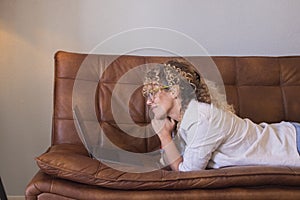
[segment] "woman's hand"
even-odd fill
[[[175,120],[168,118],[164,118],[166,119],[152,119],[151,123],[154,130],[157,134],[159,136],[160,140],[167,140],[172,139],[171,134],[175,127]]]

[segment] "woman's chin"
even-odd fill
[[[155,116],[154,119],[156,120],[160,120],[165,119],[163,117],[159,116]]]
[[[168,116],[165,114],[162,113],[158,114],[154,114],[154,119],[158,120],[162,120],[166,118]]]
[[[161,108],[157,107],[153,109],[152,108],[153,117],[154,119],[161,120],[166,118],[167,116],[166,112]]]

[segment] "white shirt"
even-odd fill
[[[183,154],[183,161],[179,166],[179,171],[190,171],[208,168],[218,168],[227,166],[242,165],[266,165],[289,166],[300,166],[300,157],[297,150],[296,139],[296,131],[293,125],[289,122],[285,122],[270,124],[264,123],[256,124],[248,119],[242,119],[230,112],[219,109],[213,105],[207,104],[192,100],[185,112],[179,129],[180,135],[186,144]]]

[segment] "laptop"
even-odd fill
[[[85,126],[85,124],[80,111],[77,105],[73,108],[73,114],[76,127],[77,125],[78,134],[82,142],[86,148],[89,154],[89,156],[98,160],[115,164],[129,166],[148,167],[152,164],[155,169],[161,168],[161,165],[159,161],[160,154],[156,152],[154,153],[150,153],[146,154],[129,152],[121,149],[117,147],[114,148],[104,147],[101,146],[102,142],[98,141],[96,145],[93,144],[90,137]]]

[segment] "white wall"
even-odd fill
[[[33,175],[38,169],[34,161],[34,157],[44,152],[50,143],[53,85],[53,55],[58,50],[63,50],[79,52],[88,52],[101,42],[113,35],[133,28],[148,27],[161,27],[175,30],[183,33],[193,38],[199,43],[204,46],[210,55],[300,55],[300,0],[219,0],[201,1],[173,0],[154,0],[150,1],[136,0],[41,0],[0,0],[0,146],[0,174],[9,195],[23,195],[25,187]],[[134,43],[134,38],[130,41],[123,41],[122,46]],[[198,54],[189,49],[184,49],[185,54]],[[157,39],[149,36],[144,39],[149,41]],[[121,45],[115,44],[114,49],[118,51]],[[181,49],[180,45],[175,48]]]

